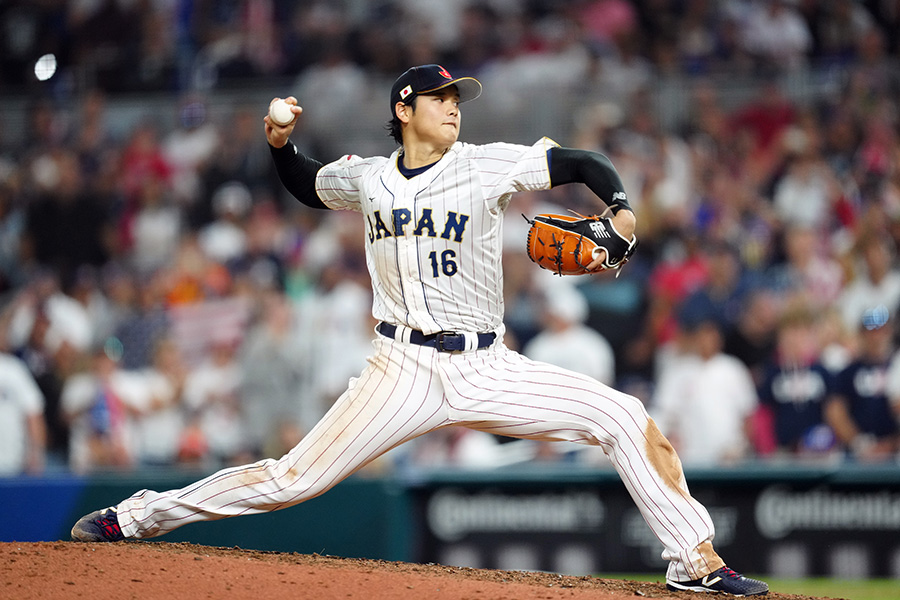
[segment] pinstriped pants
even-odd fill
[[[712,547],[713,525],[707,510],[689,494],[678,457],[639,401],[589,377],[526,358],[497,342],[490,348],[464,353],[446,353],[377,336],[374,353],[364,371],[301,442],[280,459],[266,459],[250,465],[225,469],[182,489],[158,492],[143,489],[117,506],[119,522],[126,537],[147,538],[163,534],[188,523],[279,510],[316,497],[393,447],[443,426],[458,425],[507,436],[540,440],[564,440],[600,446],[613,464],[643,516],[664,547],[663,558],[669,561],[668,578],[682,581],[698,578],[724,565]]]

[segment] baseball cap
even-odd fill
[[[476,99],[482,93],[482,84],[476,79],[472,77],[464,77],[454,78],[446,68],[436,64],[428,64],[410,68],[396,79],[392,87],[390,99],[390,108],[392,115],[397,102],[410,103],[416,96],[430,93],[456,84],[461,102]]]
[[[681,305],[678,309],[676,315],[677,323],[682,330],[686,332],[694,332],[698,330],[703,326],[707,324],[712,324],[718,327],[722,326],[721,318],[715,306],[710,298],[701,294],[697,294],[688,297]]]

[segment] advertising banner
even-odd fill
[[[411,490],[416,534],[413,560],[460,566],[551,571],[579,575],[607,572],[664,572],[666,564],[661,557],[662,546],[644,521],[623,485],[614,478],[604,477],[594,481],[558,483],[551,481],[432,482]],[[826,478],[800,478],[796,481],[781,477],[770,481],[744,478],[704,480],[691,484],[691,493],[707,507],[716,526],[715,548],[728,563],[745,572],[793,577],[815,576],[854,577],[900,577],[900,482],[830,481]]]

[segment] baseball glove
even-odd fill
[[[632,257],[638,242],[634,234],[629,241],[617,231],[609,218],[604,218],[596,215],[588,217],[575,213],[576,216],[550,214],[539,214],[533,219],[524,218],[531,224],[527,237],[527,251],[529,258],[543,268],[550,270],[559,275],[578,275],[590,273],[586,268],[599,255],[601,248],[606,251],[601,270],[614,269],[618,271]]]

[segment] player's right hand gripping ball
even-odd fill
[[[638,242],[634,234],[629,241],[617,231],[609,218],[603,218],[595,215],[590,217],[549,214],[540,214],[531,219],[527,219],[531,225],[527,238],[527,251],[529,258],[540,266],[559,275],[580,275],[590,273],[586,268],[600,253],[601,248],[607,251],[602,264],[603,270],[619,269],[628,261],[635,251]]]
[[[293,121],[295,116],[291,109],[291,105],[283,99],[277,99],[270,104],[269,111],[269,119],[278,126],[287,126]]]

